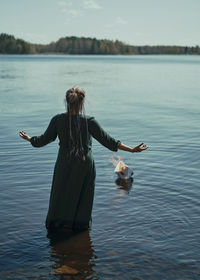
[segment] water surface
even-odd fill
[[[169,280],[200,279],[200,192],[199,188],[200,144],[199,136],[200,106],[200,56],[41,56],[12,56],[0,56],[0,158],[1,189],[0,194],[0,279],[78,279]],[[86,109],[88,114],[95,116],[103,127],[114,137],[129,145],[135,145],[143,141],[151,147],[143,153],[131,154],[120,151],[113,156],[120,155],[134,170],[133,182],[126,184],[117,180],[110,159],[114,154],[94,141],[93,148],[97,172],[92,228],[88,231],[75,235],[65,233],[58,236],[48,236],[44,226],[48,205],[53,170],[58,148],[58,141],[39,149],[32,148],[30,144],[19,138],[18,131],[22,129],[32,136],[39,135],[44,132],[52,116],[65,111],[64,98],[66,89],[78,84],[87,91]],[[66,266],[72,270],[62,275],[58,269]]]

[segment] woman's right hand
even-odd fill
[[[20,131],[19,134],[19,136],[25,140],[30,142],[31,137],[26,134],[26,132],[22,131]]]

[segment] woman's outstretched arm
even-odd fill
[[[49,124],[49,125],[44,133],[45,134],[39,135],[41,136],[36,136],[30,137],[30,136],[25,133],[27,132],[21,131],[19,132],[19,136],[21,137],[25,140],[29,141],[32,145],[32,146],[37,147],[41,147],[48,144],[49,143],[55,140],[57,136],[56,121],[56,116],[52,118]]]
[[[149,147],[143,143],[141,143],[133,148],[129,147],[130,146],[124,145],[122,142],[118,147],[118,149],[130,152],[132,153],[137,152],[141,152],[147,149]]]
[[[89,120],[88,125],[89,123],[89,130],[92,135],[96,140],[109,149],[113,151],[117,151],[118,149],[134,153],[135,152],[141,152],[147,149],[148,147],[142,143],[141,143],[137,146],[133,148],[126,145],[122,143],[121,142],[120,140],[116,140],[113,138],[106,132],[104,130],[100,125],[95,119],[96,118],[92,117]]]

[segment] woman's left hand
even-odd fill
[[[143,142],[141,143],[137,146],[132,149],[132,152],[141,152],[147,149],[148,148],[147,144],[146,146]]]
[[[30,141],[31,137],[26,134],[26,132],[22,131],[20,131],[19,134],[19,136],[27,141]]]

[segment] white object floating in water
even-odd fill
[[[126,165],[125,164],[122,160],[119,160],[119,161],[116,166],[114,172],[120,177],[118,178],[125,179],[129,179],[133,174],[133,170],[129,167]]]

